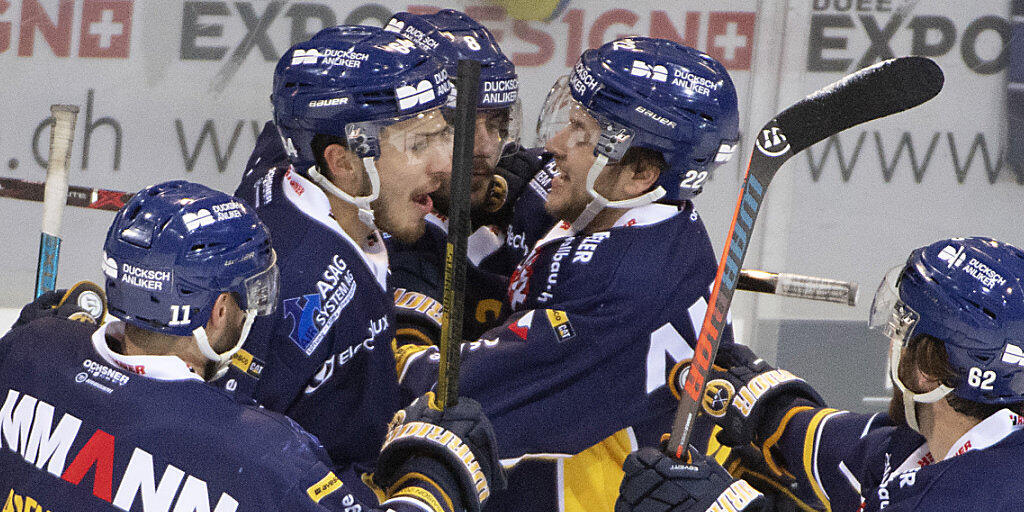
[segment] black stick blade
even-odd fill
[[[777,125],[786,136],[794,154],[828,137],[858,124],[890,115],[912,108],[934,97],[941,91],[944,81],[944,74],[935,62],[925,57],[910,56],[886,60],[853,73],[798,102],[776,116]]]

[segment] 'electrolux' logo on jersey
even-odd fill
[[[375,320],[371,319],[369,326],[367,330],[369,335],[360,342],[348,346],[340,352],[327,359],[318,371],[311,379],[305,390],[306,394],[314,392],[326,382],[332,378],[336,367],[339,368],[351,360],[361,352],[369,352],[374,350],[376,345],[380,341],[377,337],[388,331],[389,323],[386,315]]]

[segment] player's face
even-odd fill
[[[381,155],[376,162],[381,184],[379,197],[372,205],[378,227],[405,242],[415,242],[424,232],[424,216],[434,208],[431,196],[450,175],[452,151],[452,129],[437,108],[417,116],[383,128],[380,134]]]
[[[478,208],[485,202],[489,185],[493,176],[505,142],[508,136],[508,127],[509,109],[483,109],[476,112],[473,163],[470,194],[471,208]],[[432,195],[438,212],[447,215],[450,197],[450,174],[444,178],[442,186]]]
[[[568,124],[554,135],[547,143],[545,149],[553,154],[558,175],[553,179],[546,203],[546,210],[557,218],[572,222],[583,211],[591,198],[586,189],[587,174],[595,159],[594,151],[600,131],[599,123],[581,106],[574,102],[569,115]]]

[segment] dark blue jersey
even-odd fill
[[[230,396],[203,381],[175,356],[122,356],[109,347],[119,345],[124,325],[114,321],[94,332],[94,326],[48,317],[9,332],[0,342],[0,509],[7,511],[59,510],[64,511],[207,511],[220,512],[286,510],[293,511],[338,510],[375,510],[373,501],[361,501],[353,492],[367,493],[357,475],[330,469],[326,453],[316,440],[287,417],[259,408],[237,404]],[[404,502],[388,502],[389,509],[421,512],[427,508]]]
[[[574,236],[564,222],[550,231],[513,273],[507,296],[513,312],[507,323],[464,346],[459,393],[479,400],[495,426],[501,457],[507,461],[542,458],[546,461],[525,460],[509,475],[514,492],[496,495],[488,506],[494,510],[611,510],[621,477],[621,465],[626,455],[640,445],[657,445],[662,433],[669,431],[677,402],[667,385],[667,373],[676,361],[690,358],[716,269],[714,254],[701,220],[689,203],[684,208],[655,204],[629,210],[611,230]],[[435,380],[436,350],[400,350],[404,382],[415,389],[427,389]],[[711,423],[701,421],[693,443],[700,445],[707,441]],[[731,343],[731,328],[722,343]]]
[[[543,199],[537,194],[538,174],[550,172],[551,157],[540,149],[520,149],[500,160],[488,192],[487,201],[471,213],[473,232],[469,237],[467,253],[470,264],[466,268],[465,309],[463,316],[463,339],[475,339],[489,329],[501,325],[509,311],[504,299],[508,276],[526,253],[510,245],[507,232],[524,230],[527,223],[537,231],[537,226],[544,231],[531,235],[531,245],[555,223],[543,209]],[[443,299],[444,266],[443,261],[447,237],[447,221],[442,212],[428,215],[426,234],[412,245],[388,238],[392,282],[396,289],[397,332],[400,342],[436,343],[440,338],[440,310],[433,305]],[[522,208],[530,210],[530,214],[514,212]]]
[[[447,219],[431,213],[427,218],[425,234],[413,244],[404,243],[392,237],[386,238],[393,284],[395,288],[396,332],[400,340],[436,343],[440,340],[441,303],[443,299],[444,269],[443,258],[447,241]],[[490,328],[499,325],[509,313],[504,298],[508,281],[506,277],[481,270],[476,264],[482,256],[500,245],[500,240],[492,229],[486,226],[478,228],[468,239],[468,261],[466,276],[463,324],[463,339],[474,339]]]
[[[827,510],[856,512],[938,510],[961,511],[1024,511],[1017,468],[1024,455],[1024,418],[1006,409],[1002,409],[975,426],[958,439],[946,454],[932,454],[923,436],[905,426],[896,426],[884,415],[864,415],[831,409],[808,408],[791,413],[791,417],[772,438],[778,441],[770,447],[776,458],[772,461],[777,471],[786,470],[813,489]]]
[[[522,150],[524,160],[529,155],[529,160],[535,163],[536,171],[516,199],[510,224],[505,232],[505,237],[501,247],[480,261],[480,268],[486,271],[506,276],[510,275],[538,241],[556,224],[556,220],[546,211],[544,206],[552,180],[556,173],[553,158],[538,149]]]
[[[257,319],[239,357],[261,360],[262,372],[243,372],[252,365],[246,359],[229,373],[226,386],[240,388],[255,385],[255,399],[267,408],[286,414],[322,440],[333,460],[370,463],[375,460],[391,416],[414,398],[399,391],[391,341],[394,336],[393,295],[388,289],[387,251],[376,232],[368,240],[355,241],[348,236],[331,216],[327,196],[319,187],[286,167],[262,168],[258,166],[248,171],[235,195],[253,205],[270,232],[281,274],[279,295],[282,299],[275,314]]]

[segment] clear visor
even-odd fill
[[[569,75],[563,75],[557,79],[549,91],[539,114],[536,127],[536,145],[542,147],[569,123],[570,108],[574,102],[570,94]]]
[[[510,106],[503,109],[506,113],[504,123],[502,141],[502,149],[501,156],[507,156],[513,154],[521,141],[522,121],[522,104],[519,98]]]
[[[521,106],[518,101],[511,106],[502,108],[482,108],[477,110],[476,116],[474,138],[474,154],[476,158],[484,159],[490,168],[494,168],[501,157],[509,155],[514,152],[518,145],[521,126]]]
[[[279,270],[276,264],[276,251],[271,249],[271,263],[269,267],[260,273],[250,277],[245,281],[246,297],[246,303],[247,309],[256,311],[257,316],[263,316],[271,314],[275,311],[278,300],[279,284]]]
[[[348,131],[349,144],[357,154],[362,154],[358,147],[363,144],[372,144],[376,142],[379,146],[379,156],[389,151],[394,151],[410,160],[423,160],[441,155],[451,157],[453,138],[453,128],[449,121],[450,117],[442,106],[411,115],[352,124]]]
[[[869,320],[869,327],[874,329],[881,328],[883,333],[893,342],[897,342],[902,346],[911,336],[920,317],[918,313],[911,308],[900,299],[897,284],[903,269],[902,265],[892,268],[887,272],[875,294],[872,302]]]

